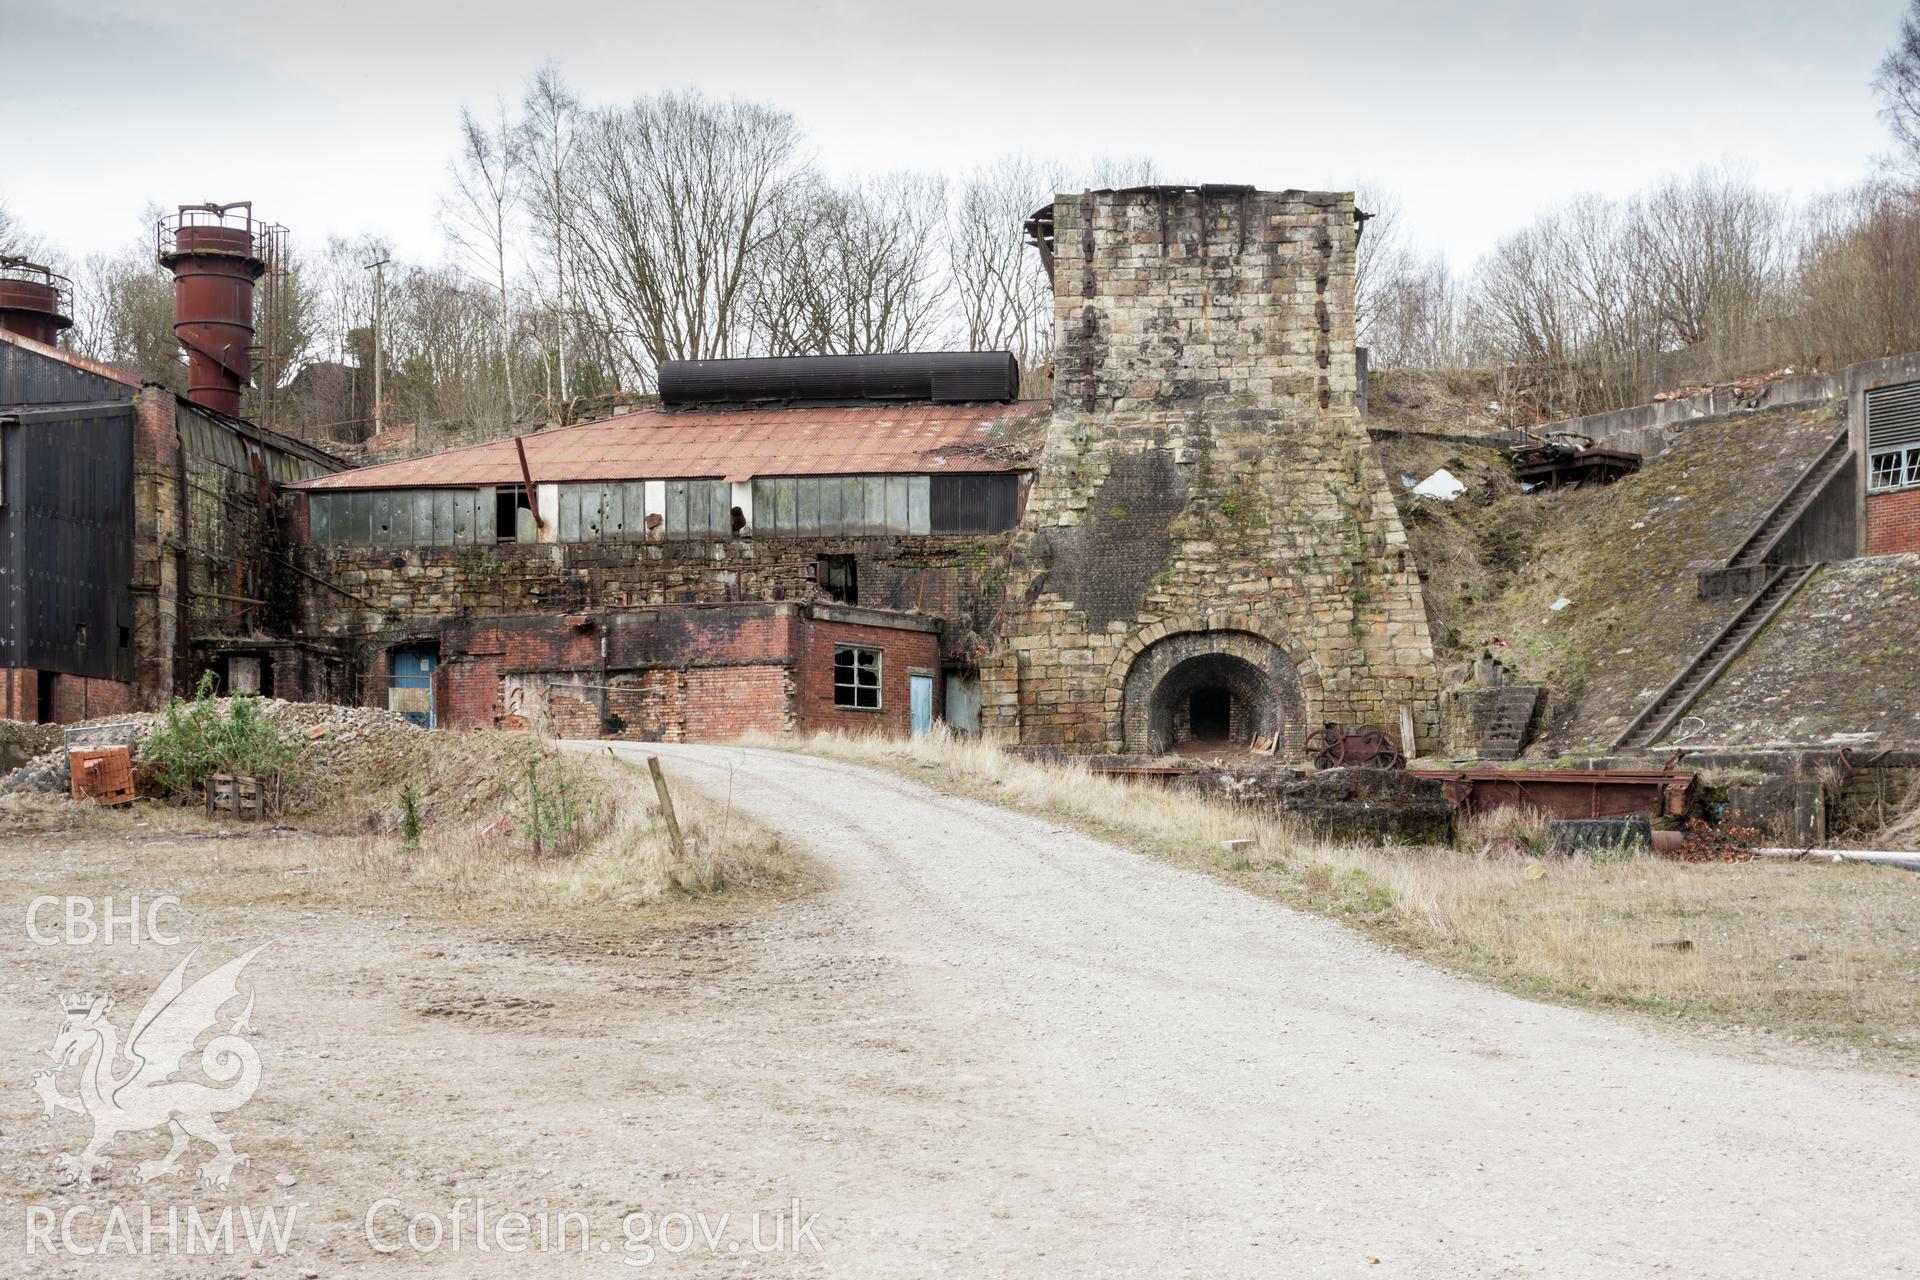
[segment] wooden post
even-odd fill
[[[648,765],[667,827],[672,848],[677,861],[684,861],[686,856],[682,837],[668,787],[657,756],[648,756]]]

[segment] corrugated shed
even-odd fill
[[[1051,410],[1046,401],[963,405],[927,404],[755,409],[739,411],[645,411],[599,422],[522,436],[529,470],[535,483],[688,478],[746,479],[761,476],[1017,471],[1029,468]],[[318,490],[509,485],[521,481],[520,459],[510,438],[321,477],[291,487]]]
[[[0,452],[5,453],[4,500],[0,507],[0,667],[39,669],[93,677],[131,679],[133,508],[131,500],[135,411],[130,404],[23,409],[0,428]]]

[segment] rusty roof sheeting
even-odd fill
[[[1008,404],[928,404],[754,409],[739,411],[644,411],[579,426],[547,430],[520,437],[534,483],[659,479],[940,472],[1003,472],[1027,469],[1051,408],[1047,401],[1027,401]],[[513,438],[333,474],[288,486],[308,490],[486,486],[519,483],[522,471]]]

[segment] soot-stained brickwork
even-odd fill
[[[1008,611],[983,676],[984,724],[1001,739],[1087,752],[1152,749],[1178,734],[1177,719],[1230,697],[1242,706],[1231,735],[1278,732],[1290,752],[1319,721],[1380,723],[1397,737],[1405,708],[1423,745],[1437,734],[1437,680],[1416,571],[1384,478],[1357,415],[1353,323],[1354,208],[1348,194],[1155,189],[1060,196],[1050,214],[1057,353],[1054,416],[1012,563]]]
[[[1031,545],[1031,558],[1055,580],[1078,583],[1078,595],[1092,628],[1105,629],[1111,622],[1138,616],[1155,579],[1169,560],[1173,547],[1172,529],[1185,504],[1185,477],[1167,449],[1114,455],[1089,504],[1082,525],[1038,530]]]
[[[557,616],[545,614],[498,616],[447,625],[437,638],[444,659],[433,676],[436,721],[446,728],[537,727],[563,737],[656,741],[717,740],[755,731],[779,734],[833,728],[905,734],[910,728],[911,677],[940,671],[939,624],[930,619],[836,606],[752,602],[664,607]],[[839,646],[856,646],[880,655],[877,705],[845,707],[835,698],[834,657]],[[367,702],[382,705],[388,678],[376,672],[367,681]]]
[[[1130,665],[1123,689],[1123,748],[1130,753],[1160,753],[1187,741],[1209,736],[1194,723],[1195,698],[1215,689],[1226,694],[1229,716],[1220,736],[1243,742],[1304,726],[1309,711],[1294,661],[1280,646],[1254,633],[1229,630],[1177,632],[1150,643]]]

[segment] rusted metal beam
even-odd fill
[[[1598,818],[1642,815],[1676,817],[1685,815],[1691,800],[1696,775],[1684,770],[1633,771],[1625,770],[1526,770],[1485,768],[1461,770],[1412,770],[1413,775],[1442,781],[1450,804],[1461,814],[1474,814],[1505,807],[1534,807],[1555,818]]]
[[[514,441],[528,504],[537,532],[543,532],[547,527],[539,512],[536,489],[530,475],[530,470],[522,437],[515,436]],[[499,532],[496,528],[496,539]]]

